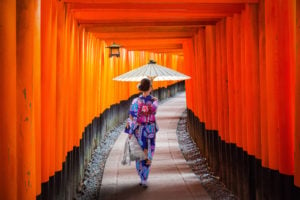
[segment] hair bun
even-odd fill
[[[149,90],[151,85],[151,81],[147,78],[145,78],[141,80],[139,86],[138,84],[138,88],[139,90],[144,92]]]
[[[142,85],[140,83],[138,86],[139,91],[140,90],[142,90]]]

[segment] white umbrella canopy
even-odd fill
[[[144,78],[148,78],[152,81],[168,81],[172,80],[173,81],[190,79],[190,77],[184,74],[180,73],[176,71],[160,65],[156,64],[156,62],[152,60],[151,59],[149,63],[138,68],[125,73],[114,78],[113,79],[113,80],[118,81],[137,82]]]

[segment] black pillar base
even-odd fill
[[[275,170],[268,169],[263,167],[261,161],[234,144],[230,144],[223,141],[220,138],[217,131],[213,130],[205,130],[205,124],[198,119],[191,110],[188,110],[188,129],[191,136],[199,148],[202,154],[206,156],[209,164],[213,172],[218,176],[220,176],[222,182],[235,194],[241,199],[251,200],[255,199],[286,200],[294,199],[300,200],[300,188],[295,186],[293,182],[293,176],[284,175]]]

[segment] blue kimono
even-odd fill
[[[147,181],[150,170],[151,162],[152,161],[155,149],[155,139],[156,133],[158,129],[156,122],[155,116],[158,105],[158,101],[150,95],[145,97],[141,95],[139,97],[135,98],[132,102],[129,113],[130,116],[128,120],[129,128],[129,134],[134,135],[139,143],[141,147],[147,156],[147,160],[136,161],[136,168],[137,172],[140,177],[141,181]]]

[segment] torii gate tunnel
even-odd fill
[[[190,80],[184,82],[154,82],[155,93],[161,100],[185,88],[188,109],[189,129],[191,135],[207,158],[211,167],[231,190],[242,199],[300,199],[300,57],[298,49],[300,42],[300,1],[290,0],[98,0],[1,0],[0,7],[0,78],[1,104],[0,119],[0,199],[28,199],[57,198],[56,193],[66,198],[71,198],[73,189],[82,177],[84,169],[96,144],[101,140],[104,132],[125,119],[130,100],[138,91],[135,83],[114,82],[112,78],[144,64],[153,58],[157,63],[191,76]],[[109,51],[106,47],[114,42],[122,45],[120,57],[109,57]]]

